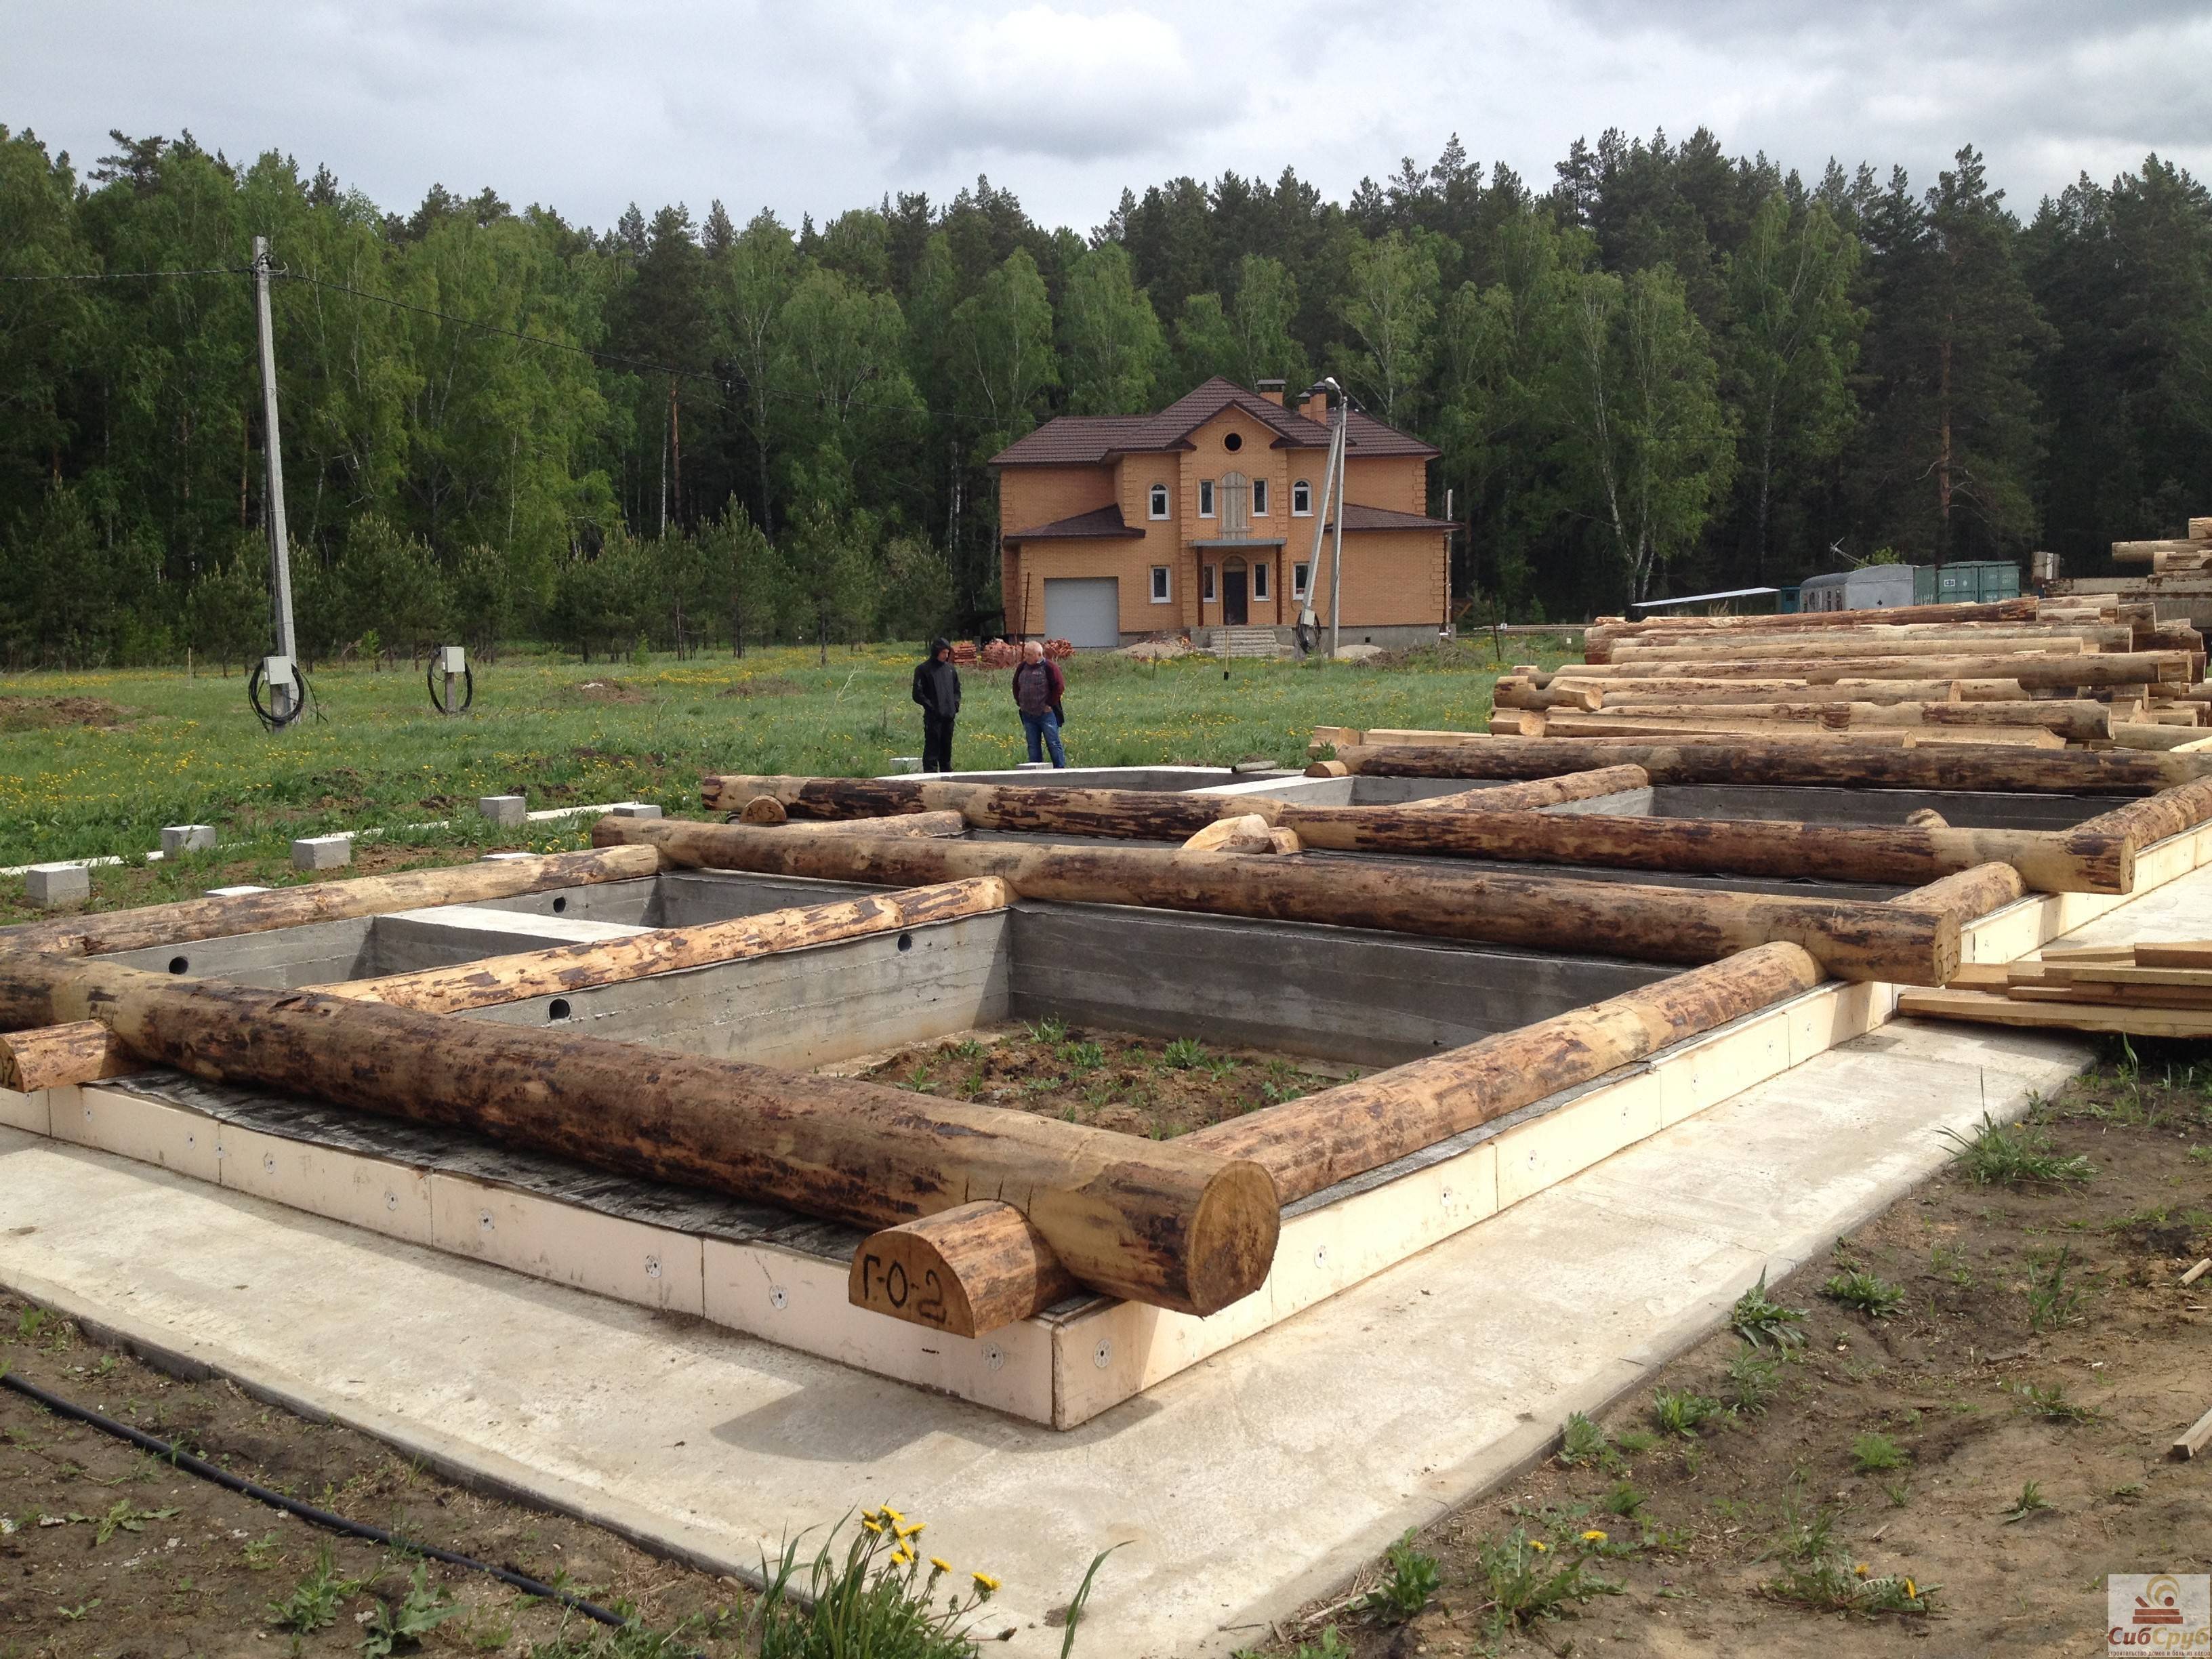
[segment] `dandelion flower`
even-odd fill
[[[883,1524],[872,1518],[864,1518],[861,1522],[862,1528],[870,1533],[880,1535],[884,1531]]]
[[[1908,1599],[1917,1599],[1917,1589],[1913,1581],[1908,1577],[1904,1582],[1904,1588]]]
[[[882,1516],[888,1517],[893,1523],[902,1523],[905,1518],[903,1514],[888,1504],[882,1506],[879,1512]]]
[[[929,1559],[930,1564],[936,1572],[942,1574],[950,1573],[952,1570],[949,1563],[941,1559],[933,1556]]]
[[[895,1565],[904,1565],[913,1563],[915,1558],[913,1552],[902,1545],[892,1553],[890,1559]]]
[[[1001,1587],[1001,1581],[981,1571],[975,1571],[971,1576],[981,1594],[987,1598]]]
[[[1532,1550],[1540,1553],[1547,1552],[1548,1545],[1541,1540],[1532,1540],[1530,1546]]]
[[[929,1524],[925,1522],[918,1522],[899,1526],[896,1529],[898,1536],[902,1540],[910,1540],[919,1534]]]
[[[1869,1569],[1866,1563],[1862,1562],[1856,1565],[1854,1571],[1857,1577],[1863,1578],[1869,1575]]]
[[[1587,1543],[1601,1543],[1607,1540],[1608,1534],[1602,1530],[1594,1528],[1584,1531],[1581,1535],[1582,1540]]]

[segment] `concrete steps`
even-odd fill
[[[1213,629],[1209,649],[1218,657],[1227,659],[1240,658],[1275,659],[1284,653],[1273,629],[1255,627],[1222,627]]]

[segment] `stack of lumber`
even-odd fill
[[[1751,739],[1875,749],[1911,748],[1926,744],[2171,750],[2212,741],[2212,689],[2203,685],[2204,641],[2193,627],[2159,622],[2149,604],[2023,599],[1771,617],[1601,618],[1586,632],[1584,660],[1549,672],[1522,665],[1498,682],[1492,734],[1529,738]]]
[[[2191,518],[2185,538],[2116,542],[2112,544],[2112,556],[2117,564],[2148,564],[2154,574],[2176,574],[2212,572],[2212,517]]]
[[[1899,1013],[1997,1024],[2175,1038],[2212,1038],[2212,941],[2178,941],[2068,949],[2056,945],[2038,959],[2004,964],[1962,966],[1943,990],[1910,990],[1900,994]]]

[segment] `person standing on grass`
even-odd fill
[[[1028,757],[1033,763],[1044,759],[1043,749],[1048,749],[1054,769],[1065,769],[1066,763],[1060,732],[1066,720],[1062,706],[1065,690],[1065,679],[1058,665],[1046,658],[1042,645],[1034,641],[1024,643],[1022,661],[1014,671],[1012,687],[1026,737]]]
[[[933,641],[927,656],[913,672],[912,700],[922,708],[924,738],[921,771],[925,773],[950,772],[952,769],[951,749],[955,720],[961,706],[961,683],[951,659],[951,641],[941,636]]]

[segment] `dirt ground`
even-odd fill
[[[126,708],[104,699],[76,696],[45,697],[0,695],[0,732],[27,731],[63,726],[113,726],[138,715],[142,711]]]
[[[982,1030],[942,1041],[915,1044],[839,1069],[878,1082],[944,1097],[1007,1107],[1152,1139],[1167,1138],[1325,1088],[1357,1073],[1350,1068],[1258,1049],[1208,1047],[1194,1038],[1167,1040],[1048,1020]]]
[[[333,1534],[186,1474],[119,1440],[51,1414],[19,1394],[0,1389],[0,1653],[9,1659],[357,1653],[379,1632],[378,1608],[406,1609],[415,1565],[401,1553]],[[746,1593],[738,1583],[660,1560],[592,1527],[478,1496],[428,1475],[365,1436],[263,1406],[225,1382],[179,1382],[88,1340],[42,1310],[0,1295],[0,1366],[64,1398],[100,1410],[289,1497],[546,1582],[617,1611],[629,1607],[661,1632],[682,1626],[680,1651],[719,1656],[742,1652]],[[415,1602],[451,1613],[427,1633],[422,1650],[564,1658],[605,1650],[601,1626],[478,1573],[429,1563]],[[287,1620],[278,1611],[288,1601],[303,1611],[319,1600],[322,1611]]]
[[[2085,1158],[2096,1171],[2088,1180],[1977,1182],[1964,1161],[1768,1291],[1774,1304],[1803,1311],[1801,1346],[1776,1348],[1723,1330],[1668,1366],[1538,1469],[1415,1537],[1400,1563],[1371,1563],[1341,1596],[1254,1654],[1358,1656],[1636,1651],[1655,1655],[2079,1655],[2102,1651],[2107,1572],[2203,1572],[2212,1562],[2212,1456],[2176,1461],[2170,1444],[2212,1404],[2212,1272],[2184,1287],[2181,1274],[2212,1250],[2212,1049],[2174,1047],[2100,1068],[2032,1115],[2026,1144],[2041,1158]],[[1360,1595],[1394,1582],[1419,1605],[1430,1560],[1436,1583],[1425,1610],[1402,1622],[1358,1604]],[[1509,1619],[1504,1607],[1563,1594],[1559,1618]],[[1619,1587],[1575,1598],[1582,1580]]]

